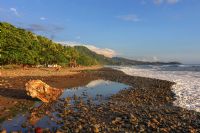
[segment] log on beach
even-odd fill
[[[62,94],[63,90],[61,89],[54,88],[48,85],[42,81],[40,80],[29,80],[31,81],[27,82],[25,86],[26,86],[27,95],[31,96],[33,98],[37,98],[46,103],[47,103],[51,102],[55,100]]]

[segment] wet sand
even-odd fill
[[[68,101],[62,100],[60,106],[62,109],[67,107],[67,111],[58,109],[61,117],[61,121],[62,125],[59,131],[62,132],[134,132],[132,131],[139,132],[200,132],[200,113],[194,111],[190,111],[182,108],[173,106],[173,101],[175,100],[175,96],[171,90],[171,87],[174,83],[167,81],[153,79],[140,77],[129,76],[119,71],[108,68],[102,68],[98,69],[80,71],[78,74],[67,76],[53,76],[47,77],[41,76],[37,77],[33,76],[30,77],[26,76],[14,78],[14,77],[8,78],[10,77],[2,78],[12,84],[13,86],[21,88],[15,90],[20,90],[19,93],[15,93],[15,94],[11,91],[9,95],[5,95],[4,91],[11,90],[12,87],[5,89],[5,86],[0,88],[5,90],[0,93],[1,97],[6,98],[11,98],[14,102],[17,98],[20,100],[32,101],[33,99],[27,97],[24,92],[24,89],[19,86],[22,85],[27,81],[31,79],[41,79],[51,85],[58,88],[67,88],[75,86],[78,84],[83,85],[89,83],[89,81],[96,79],[101,79],[119,82],[132,86],[129,89],[123,90],[116,94],[111,97],[108,102],[99,105],[91,104],[91,102],[84,102],[80,99],[72,99],[76,101],[75,106],[68,106]],[[71,86],[67,87],[72,82]],[[10,96],[12,94],[15,96]]]
[[[57,88],[69,88],[84,85],[88,83],[92,80],[97,79],[97,77],[92,76],[82,71],[89,71],[99,69],[102,67],[98,66],[94,66],[96,67],[92,67],[72,68],[73,69],[68,68],[64,68],[58,71],[53,68],[28,68],[24,69],[20,68],[18,69],[9,69],[1,70],[0,85],[0,121],[2,121],[6,118],[7,119],[11,119],[16,113],[21,112],[24,110],[26,110],[31,106],[32,106],[37,99],[32,99],[31,97],[27,96],[25,89],[25,83],[26,83],[30,80],[38,79],[43,81],[50,85],[51,86]],[[23,107],[25,109],[20,109]]]

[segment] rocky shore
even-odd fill
[[[175,96],[171,90],[171,87],[174,83],[166,81],[146,78],[140,77],[129,76],[119,71],[108,68],[102,68],[97,70],[88,70],[82,71],[80,75],[77,75],[77,80],[81,75],[82,79],[89,76],[88,80],[91,78],[108,80],[118,82],[120,82],[128,85],[132,87],[123,90],[116,94],[110,97],[107,101],[100,104],[95,104],[89,97],[87,101],[84,101],[82,97],[77,97],[75,94],[73,98],[60,99],[54,103],[50,104],[44,104],[43,107],[37,110],[29,110],[32,112],[41,112],[33,114],[43,114],[48,116],[60,126],[54,129],[43,129],[47,132],[92,132],[96,133],[101,132],[189,132],[193,133],[200,132],[200,113],[194,111],[190,111],[179,107],[173,106],[173,101],[175,100]],[[56,118],[52,116],[51,111],[53,110],[57,112]],[[85,98],[90,96],[84,95]],[[74,79],[76,81],[76,75]]]
[[[60,132],[126,132],[192,132],[190,133],[200,132],[200,113],[173,106],[173,102],[175,97],[170,88],[174,83],[166,81],[137,77],[128,76],[121,72],[109,69],[103,69],[91,73],[107,80],[116,81],[131,85],[132,87],[128,89],[124,90],[117,94],[112,96],[107,103],[103,103],[99,105],[92,104],[92,101],[84,102],[80,99],[72,99],[76,102],[75,106],[69,106],[68,101],[64,101],[59,105],[63,108],[68,108],[65,110],[61,110],[60,115],[63,126],[61,126]]]

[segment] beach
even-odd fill
[[[12,117],[12,115],[14,115],[21,110],[20,107],[22,106],[27,107],[31,107],[28,105],[33,105],[34,101],[33,99],[26,94],[25,88],[25,84],[30,80],[36,80],[38,79],[43,81],[50,85],[50,86],[62,89],[65,88],[70,88],[72,87],[84,85],[90,82],[91,80],[96,79],[96,77],[92,77],[85,74],[86,73],[81,73],[81,71],[88,70],[93,70],[101,68],[100,66],[96,66],[92,67],[73,68],[73,69],[68,68],[64,68],[58,71],[54,68],[30,68],[22,69],[24,68],[10,69],[1,69],[0,90],[0,120],[3,119]],[[24,109],[27,110],[28,108]]]
[[[16,115],[16,113],[30,108],[36,100],[26,95],[24,84],[31,79],[39,79],[56,88],[71,88],[86,85],[92,81],[101,79],[102,80],[122,83],[130,87],[128,87],[111,96],[104,102],[95,105],[92,100],[83,101],[83,97],[74,97],[69,100],[75,104],[69,104],[69,101],[65,99],[58,99],[56,106],[59,105],[56,110],[57,110],[59,116],[59,120],[54,120],[60,125],[56,132],[135,132],[200,132],[200,113],[172,105],[175,100],[175,95],[172,90],[172,86],[176,83],[170,81],[134,76],[130,76],[120,71],[111,68],[95,67],[90,68],[70,69],[62,69],[58,71],[52,69],[36,68],[24,70],[23,69],[17,70],[2,70],[0,96],[0,109],[1,115],[0,119],[12,119],[12,115]],[[49,105],[44,105],[43,110],[51,110]],[[89,97],[86,94],[85,97]]]

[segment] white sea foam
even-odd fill
[[[169,69],[162,69],[162,67],[160,66],[151,66],[151,68],[144,68],[133,66],[131,67],[114,67],[114,68],[122,71],[129,75],[145,77],[160,79],[165,80],[172,81],[176,83],[177,84],[173,85],[172,90],[176,95],[176,100],[174,101],[174,105],[177,106],[188,109],[189,110],[194,110],[198,112],[200,112],[200,71],[191,71],[187,71],[187,69],[182,70],[167,68]],[[179,68],[182,67],[184,66],[179,66]]]

